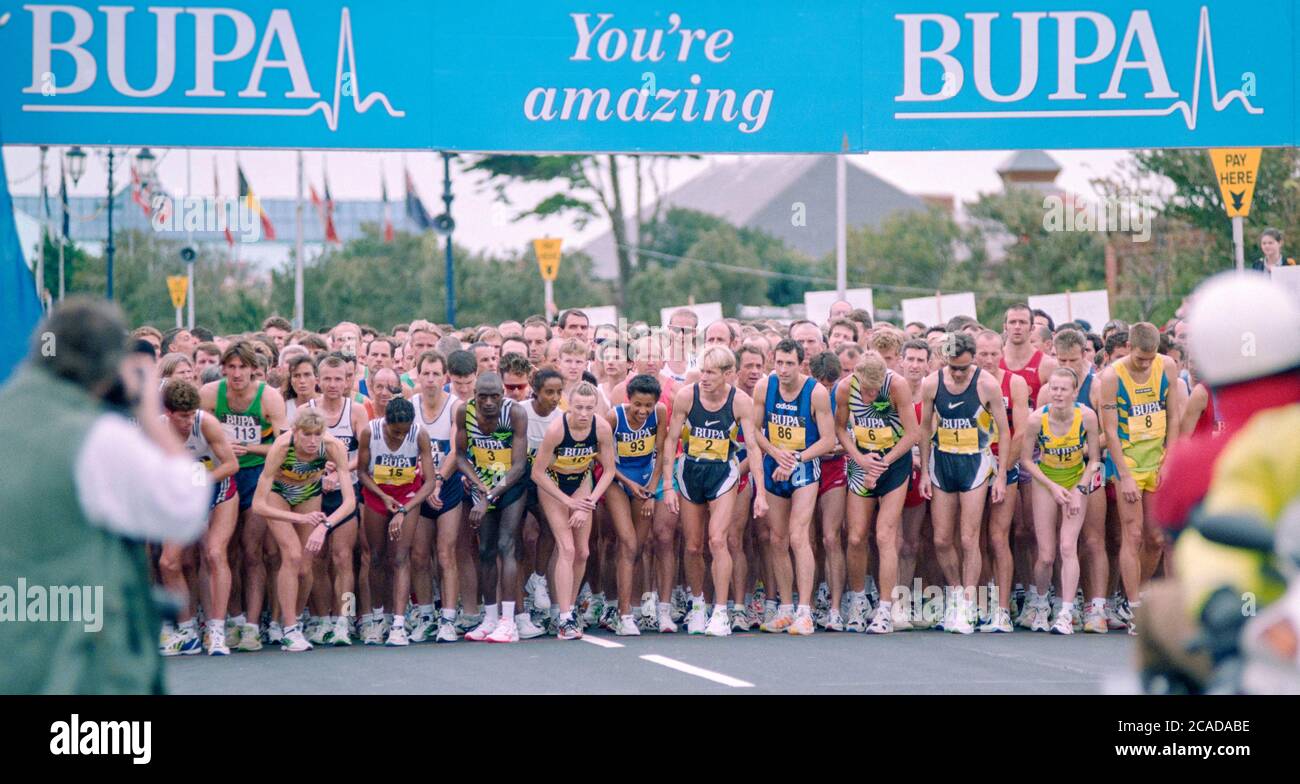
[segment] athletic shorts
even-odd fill
[[[675,477],[677,490],[686,501],[698,504],[703,504],[717,499],[737,486],[740,476],[739,467],[735,460],[721,461],[694,460],[684,456],[677,464]]]
[[[1153,492],[1159,487],[1159,470],[1137,471],[1130,468],[1129,472],[1133,477],[1139,490],[1146,492]],[[1108,480],[1117,486],[1119,485],[1119,475],[1108,453],[1106,460],[1106,473]]]
[[[622,466],[617,466],[617,470],[622,473],[635,483],[645,486],[649,479],[653,469],[652,461],[648,461],[637,469],[631,470]],[[630,499],[634,497],[624,484],[616,479],[615,483],[621,488]]]
[[[913,508],[927,503],[926,499],[920,494],[920,489],[922,478],[918,467],[913,466],[910,475],[909,486],[904,503],[904,508]]]
[[[764,484],[767,492],[782,498],[791,498],[797,489],[819,483],[821,474],[820,461],[816,460],[801,462],[788,479],[779,481],[773,478],[773,473],[779,466],[773,458],[765,455],[763,459],[764,471]]]
[[[847,481],[846,472],[846,465],[847,457],[840,455],[835,457],[821,460],[821,473],[819,493],[825,493],[838,488],[846,486]]]
[[[906,484],[911,478],[912,470],[910,454],[893,462],[877,479],[874,487],[868,488],[866,483],[867,473],[856,462],[850,461],[846,467],[849,491],[862,498],[881,498],[896,489]],[[886,453],[875,452],[883,458]]]
[[[594,475],[593,471],[585,471],[578,473],[564,474],[548,470],[547,474],[557,485],[562,492],[568,496],[573,496],[582,485],[585,479],[589,475]],[[593,478],[593,482],[598,481],[598,479]]]
[[[333,491],[323,492],[322,497],[322,511],[327,515],[331,515],[341,507],[342,503],[342,495],[341,490]],[[360,502],[363,489],[358,482],[354,486],[354,501]],[[359,509],[355,505],[353,512],[341,522],[345,522],[353,517],[359,515]],[[382,503],[380,507],[382,510]]]
[[[233,477],[239,497],[239,508],[241,512],[251,508],[256,488],[264,468],[264,464],[240,468]]]
[[[974,454],[956,454],[941,452],[931,444],[930,480],[941,492],[958,493],[973,490],[981,486],[995,473],[996,463],[991,451],[987,450]]]
[[[422,482],[413,482],[407,485],[400,486],[380,485],[381,490],[402,505],[407,505],[409,501],[419,490],[422,486]],[[363,486],[360,490],[360,498],[366,507],[378,514],[385,515],[389,514],[387,508],[381,499]],[[332,494],[326,494],[327,499]]]
[[[1021,472],[1018,463],[1008,468],[1006,478],[1006,484],[1008,488],[1018,483],[1028,483],[1027,480],[1030,479],[1028,472]]]
[[[213,497],[208,511],[214,510],[221,504],[235,497],[237,493],[236,483],[233,476],[224,478],[220,483],[215,484],[213,490]]]
[[[442,504],[440,508],[435,510],[426,501],[421,503],[420,514],[434,521],[443,514],[454,510],[460,506],[466,495],[464,477],[459,473],[454,473],[443,481],[439,494]]]
[[[273,482],[272,491],[281,497],[291,508],[300,505],[322,494],[321,482],[317,480],[304,485],[282,483],[278,481]]]

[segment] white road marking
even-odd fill
[[[640,656],[641,659],[724,685],[739,688],[753,688],[754,684],[737,678],[682,662],[661,655],[653,654]]]
[[[596,637],[584,635],[580,640],[605,648],[617,649],[625,647],[623,644]]]

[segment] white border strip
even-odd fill
[[[615,649],[625,647],[623,644],[592,636],[584,635],[580,640],[605,648]]]
[[[737,688],[753,688],[754,684],[743,680],[685,663],[657,654],[639,656],[642,659],[654,663],[685,673],[706,679],[724,685]]]

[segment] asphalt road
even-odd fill
[[[928,631],[914,631],[884,636],[821,632],[810,638],[752,632],[721,639],[680,634],[619,637],[603,632],[588,633],[588,640],[564,642],[545,637],[512,645],[469,643],[412,645],[404,649],[360,646],[318,649],[302,654],[285,654],[273,647],[217,659],[201,655],[169,659],[167,669],[169,690],[179,694],[926,694],[1102,694],[1107,682],[1123,676],[1132,661],[1132,639],[1121,633],[1063,637],[1019,631],[1010,635],[954,635]]]

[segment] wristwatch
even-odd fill
[[[399,512],[404,515],[408,512],[407,506],[403,505],[398,507],[398,512]]]
[[[794,451],[794,457],[797,463],[803,463],[802,451]]]

